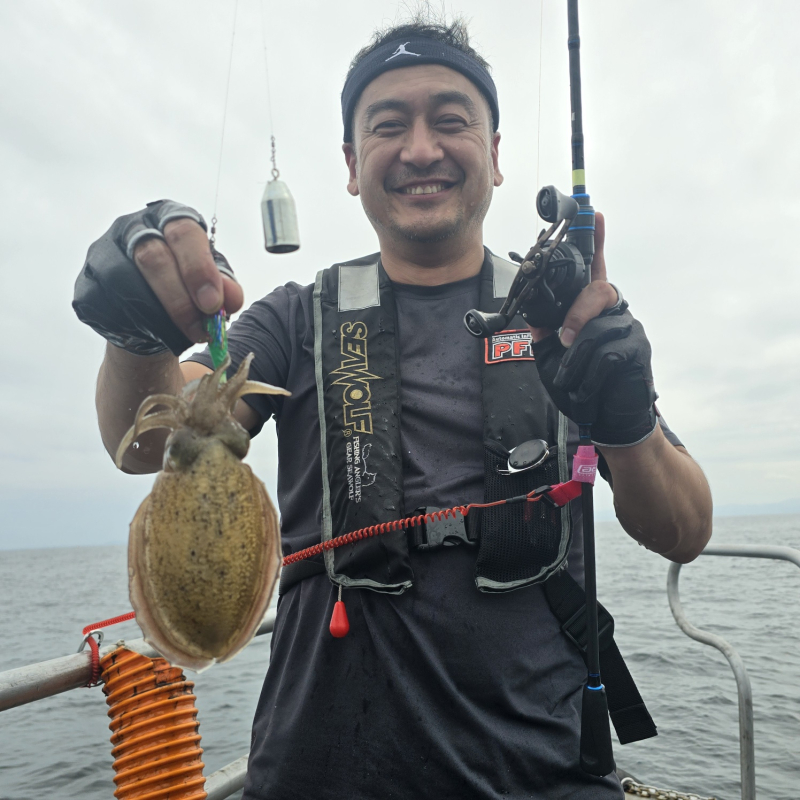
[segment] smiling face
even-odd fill
[[[491,112],[481,92],[469,79],[446,66],[424,65],[389,70],[367,85],[354,110],[354,142],[343,146],[350,173],[348,192],[361,197],[362,205],[378,235],[382,250],[388,247],[451,242],[457,247],[476,239],[481,242],[482,222],[490,204],[493,188],[502,182],[497,160],[499,134],[492,133]]]

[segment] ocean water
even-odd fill
[[[682,635],[672,618],[666,597],[667,562],[631,542],[615,522],[598,524],[599,597],[617,619],[617,640],[660,730],[657,739],[615,748],[617,763],[642,781],[728,800],[739,798],[737,687],[723,655]],[[753,684],[758,796],[770,800],[796,800],[800,784],[800,682],[796,679],[800,652],[800,632],[796,623],[800,600],[800,570],[791,563],[765,560],[702,557],[681,571],[681,596],[690,621],[727,639],[742,654]],[[124,547],[95,547],[0,552],[0,671],[75,652],[84,624],[129,611]],[[5,800],[39,800],[43,798],[108,800],[114,791],[105,701],[100,688],[77,690],[0,713],[0,799]],[[206,776],[247,752],[251,720],[269,658],[269,636],[260,637],[232,662],[195,676]],[[800,548],[800,516],[722,518],[715,521],[714,543],[782,544]],[[139,632],[133,622],[109,630],[108,639],[135,638]]]

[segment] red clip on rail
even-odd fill
[[[99,633],[99,629],[130,620],[135,618],[135,614],[132,610],[131,612],[94,623],[85,626],[82,631],[84,638],[78,650],[79,653],[83,651],[85,645],[88,644],[90,649],[92,670],[90,679],[86,686],[91,687],[97,685],[101,672],[99,653],[99,645],[102,641],[102,633]],[[97,640],[94,635],[97,632],[100,634]]]

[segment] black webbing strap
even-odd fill
[[[657,736],[657,730],[631,675],[613,638],[613,619],[607,610],[598,603],[598,625],[600,632],[600,665],[603,683],[606,689],[610,716],[621,745]],[[586,662],[586,614],[584,590],[565,570],[561,570],[544,583],[545,594],[551,609],[561,625],[562,630],[578,649]]]
[[[319,574],[325,574],[326,570],[324,565],[321,561],[303,560],[282,567],[280,575],[279,586],[279,596],[283,596],[289,588],[309,577]]]

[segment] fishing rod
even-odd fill
[[[581,768],[587,773],[600,776],[608,774],[615,769],[610,731],[607,697],[600,674],[593,493],[593,480],[583,482],[581,496],[583,523],[587,637],[587,657],[588,677],[583,691],[582,704],[580,757]],[[568,41],[572,129],[572,169],[573,197],[580,207],[571,225],[568,237],[579,249],[589,270],[594,254],[595,214],[586,188],[582,110],[578,0],[568,0]],[[580,450],[590,451],[595,461],[593,477],[596,472],[596,458],[591,437],[591,424],[579,424]],[[592,279],[589,271],[586,283]]]
[[[467,313],[464,320],[469,333],[485,339],[502,330],[519,313],[531,327],[560,328],[567,312],[581,291],[591,281],[591,265],[594,254],[595,215],[586,186],[582,113],[578,0],[568,0],[568,43],[571,109],[572,196],[568,197],[553,186],[546,186],[538,192],[536,203],[538,215],[551,226],[543,230],[524,258],[515,253],[508,254],[520,266],[499,313],[489,313],[474,309]],[[607,698],[600,672],[593,499],[593,486],[598,460],[591,438],[591,425],[578,421],[580,444],[573,462],[573,480],[580,481],[584,539],[587,679],[583,689],[580,750],[580,764],[583,771],[596,776],[605,776],[615,769],[611,740]]]

